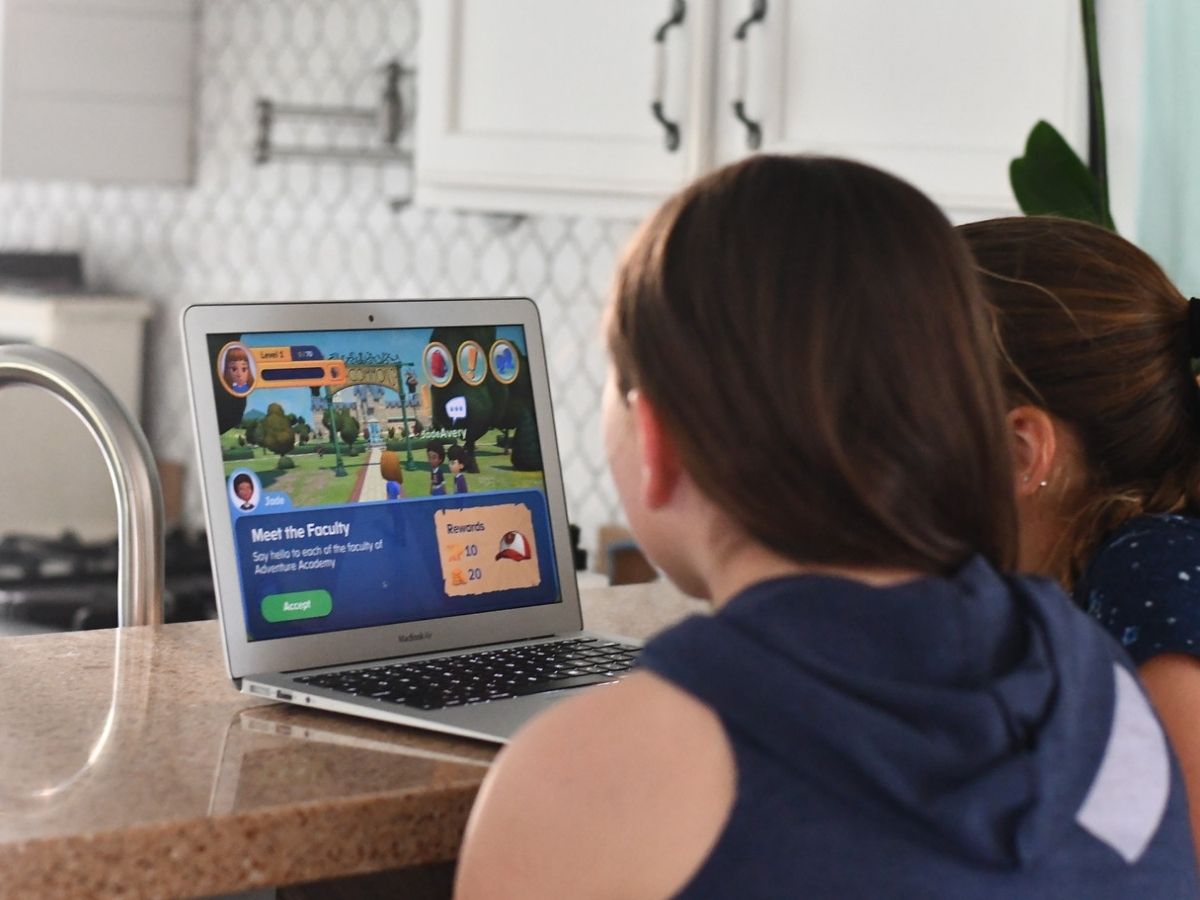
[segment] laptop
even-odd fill
[[[529,718],[581,687],[612,683],[635,662],[636,642],[583,631],[537,306],[524,297],[491,299],[194,305],[182,314],[183,337],[220,624],[229,674],[241,691],[286,702],[503,743]]]

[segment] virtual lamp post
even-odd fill
[[[335,453],[335,464],[334,471],[335,477],[344,477],[348,475],[344,465],[339,441],[336,414],[333,398],[333,393],[330,387],[326,384],[325,391],[326,414],[329,420],[328,424],[331,442]],[[319,391],[319,388],[314,388],[313,391]]]

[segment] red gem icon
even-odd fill
[[[429,365],[431,374],[435,379],[441,379],[445,377],[448,371],[447,364],[444,354],[436,350],[431,353]]]

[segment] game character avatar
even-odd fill
[[[249,392],[253,386],[254,379],[251,369],[248,352],[242,347],[234,346],[228,349],[225,356],[222,374],[222,378],[230,390],[238,394],[244,394]]]
[[[467,459],[466,450],[458,444],[454,444],[447,449],[448,465],[454,476],[455,493],[464,494],[469,492],[465,471]]]
[[[379,468],[380,474],[385,481],[386,496],[388,500],[397,500],[403,498],[403,468],[398,453],[394,451],[383,451],[380,457]]]
[[[427,446],[426,451],[430,469],[430,496],[446,496],[445,474],[442,465],[446,455],[445,446],[439,441],[432,441]]]
[[[239,507],[241,510],[248,511],[254,509],[257,504],[254,500],[255,488],[252,477],[244,472],[235,476],[233,483],[234,491],[238,498],[242,501]]]

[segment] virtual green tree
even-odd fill
[[[287,459],[287,454],[294,448],[296,441],[296,433],[282,407],[277,403],[272,403],[268,408],[267,414],[258,425],[261,432],[260,442],[264,447],[280,456],[278,468],[290,468],[295,465],[294,461]]]

